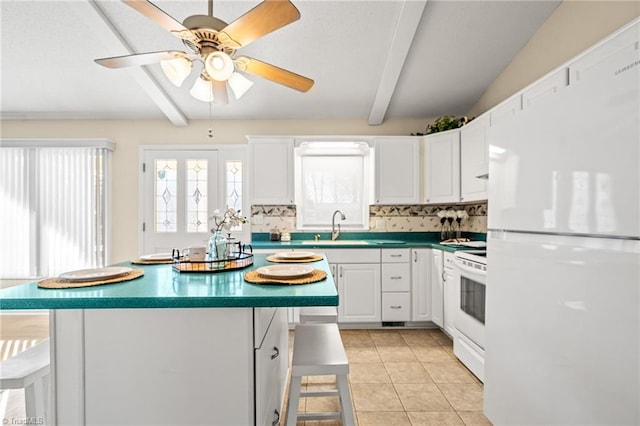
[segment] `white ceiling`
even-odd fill
[[[315,85],[308,93],[301,93],[257,77],[247,76],[256,83],[245,96],[237,101],[231,96],[229,105],[213,105],[212,118],[243,119],[366,119],[373,125],[390,118],[432,117],[447,114],[464,115],[555,9],[560,1],[497,1],[341,0],[292,0],[301,13],[301,19],[239,50],[241,53],[315,79]],[[0,118],[5,119],[169,119],[177,125],[185,125],[189,120],[209,118],[209,106],[189,96],[188,91],[198,73],[194,71],[180,89],[167,82],[158,65],[114,70],[95,65],[93,59],[128,54],[127,45],[135,53],[165,50],[185,50],[181,41],[124,3],[115,0],[94,2],[86,0],[46,1],[0,0],[1,63],[0,68]],[[207,13],[207,0],[177,1],[155,0],[155,4],[179,21],[191,15]],[[259,1],[215,0],[213,15],[229,23],[256,5]]]

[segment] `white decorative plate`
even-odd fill
[[[309,258],[315,256],[315,252],[297,251],[286,251],[288,252],[283,252],[275,253],[275,257],[282,259],[302,259]]]
[[[172,254],[170,253],[158,253],[154,254],[151,254],[140,256],[140,260],[155,261],[172,260]]]
[[[256,270],[261,275],[272,278],[291,278],[303,276],[312,273],[314,269],[311,265],[287,265],[282,264],[278,265],[273,265],[261,267]]]
[[[124,275],[132,271],[132,268],[126,267],[106,267],[102,268],[97,268],[80,270],[63,273],[58,277],[71,281],[78,281],[76,282],[87,281],[100,280],[118,277],[119,276]]]

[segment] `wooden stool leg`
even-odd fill
[[[301,388],[301,384],[302,376],[291,376],[289,392],[288,405],[286,420],[286,426],[295,426],[297,421],[298,410]]]
[[[346,375],[336,375],[337,386],[340,397],[341,410],[342,422],[343,426],[355,426],[355,420],[354,416],[352,400],[350,394],[349,387]]]

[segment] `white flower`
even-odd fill
[[[465,219],[469,217],[466,211],[464,210],[459,210],[455,212],[457,213],[456,214],[458,219]]]
[[[224,214],[218,209],[214,210],[209,220],[213,220],[215,224],[215,228],[211,230],[212,232],[219,231],[223,229],[230,231],[232,227],[236,226],[242,223],[246,223],[246,218],[240,215],[240,210],[236,211],[232,208],[227,207]]]
[[[441,219],[446,217],[446,212],[445,210],[441,210],[437,212],[437,217],[441,218]]]
[[[455,211],[453,210],[447,210],[446,215],[447,218],[451,218],[452,219],[457,217],[457,215]]]

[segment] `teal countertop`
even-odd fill
[[[134,265],[127,261],[117,265],[144,269],[144,276],[135,280],[119,283],[72,289],[42,289],[37,287],[37,281],[0,290],[0,310],[33,309],[100,309],[141,308],[262,307],[331,306],[338,306],[338,294],[326,259],[308,264],[327,273],[327,279],[316,283],[300,285],[259,285],[245,282],[243,277],[245,272],[271,263],[265,260],[266,255],[256,254],[254,258],[254,264],[244,269],[220,273],[176,272],[171,265]]]
[[[337,241],[331,241],[331,233],[321,233],[318,241],[314,240],[315,233],[302,232],[291,234],[292,239],[288,242],[269,240],[269,233],[253,233],[251,246],[256,249],[275,249],[273,250],[292,248],[366,248],[432,248],[452,252],[459,250],[469,250],[474,248],[457,245],[440,245],[440,233],[432,232],[342,232]],[[486,241],[486,234],[478,233],[462,233],[462,237],[477,241]]]

